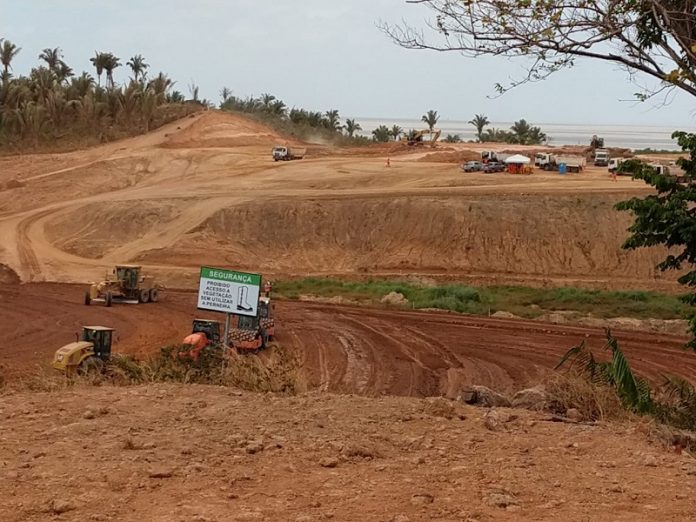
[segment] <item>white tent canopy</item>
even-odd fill
[[[505,163],[508,164],[528,164],[532,161],[531,160],[530,158],[519,154],[516,154],[505,159]]]

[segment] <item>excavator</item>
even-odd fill
[[[432,129],[432,130],[428,128],[410,133],[403,137],[401,141],[405,141],[410,146],[417,146],[424,145],[427,143],[429,143],[431,147],[435,147],[436,142],[437,142],[441,135],[442,131],[438,129]],[[426,135],[431,137],[427,140],[424,139]]]

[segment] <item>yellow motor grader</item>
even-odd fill
[[[92,371],[100,371],[111,357],[111,353],[114,329],[102,326],[84,326],[80,335],[76,334],[76,341],[68,344],[60,348],[55,352],[52,367],[68,375],[72,375],[76,373],[88,373]]]
[[[133,265],[117,265],[113,270],[113,276],[101,282],[92,283],[85,293],[84,302],[86,306],[95,302],[104,303],[108,308],[114,303],[123,303],[132,304],[154,302],[158,302],[160,285],[156,284],[153,276],[141,276],[141,266]]]

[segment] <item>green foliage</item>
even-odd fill
[[[584,341],[579,345],[570,349],[563,357],[557,366],[557,369],[567,364],[583,373],[587,379],[596,384],[601,384],[609,386],[615,389],[617,394],[626,408],[637,413],[651,413],[655,411],[655,406],[651,394],[651,389],[647,382],[634,374],[616,339],[612,335],[608,328],[605,333],[607,341],[605,347],[610,350],[612,358],[608,361],[598,362],[592,353],[587,347]]]
[[[617,204],[616,209],[633,212],[636,221],[629,227],[630,236],[623,245],[625,249],[634,249],[644,247],[664,246],[669,249],[668,256],[657,266],[661,270],[685,270],[678,279],[679,283],[691,289],[690,293],[684,297],[684,302],[692,306],[696,303],[696,271],[693,266],[696,261],[696,215],[694,209],[696,205],[696,134],[675,131],[674,135],[683,151],[688,153],[688,158],[679,158],[676,163],[685,171],[685,179],[678,179],[674,176],[659,174],[655,168],[640,162],[630,161],[622,163],[622,169],[633,173],[634,178],[643,180],[655,189],[655,193],[644,197],[635,197]],[[696,337],[696,319],[692,319],[691,330]],[[696,349],[696,339],[692,339],[689,345],[692,349]]]
[[[421,119],[429,128],[432,133],[435,126],[438,122],[440,118],[437,111],[433,110],[428,110],[426,114],[423,115]]]
[[[372,131],[373,140],[377,142],[386,142],[390,141],[392,135],[390,129],[384,125],[381,125]]]
[[[486,116],[482,115],[476,114],[473,119],[468,122],[473,125],[476,129],[477,138],[479,142],[484,142],[483,135],[485,127],[491,123]]]
[[[323,112],[308,110],[294,107],[290,108],[281,100],[270,94],[265,93],[258,97],[252,96],[241,98],[233,95],[229,88],[222,88],[220,110],[245,113],[274,128],[283,133],[291,135],[301,139],[307,139],[319,137],[341,144],[363,144],[368,140],[354,134],[362,129],[359,123],[354,120],[346,120],[346,126],[341,126],[339,111],[334,109]],[[342,132],[345,127],[346,135]]]
[[[462,141],[461,136],[458,134],[447,134],[443,141],[447,143],[461,143]]]
[[[647,381],[637,376],[632,369],[616,338],[612,336],[610,331],[606,330],[606,348],[611,352],[610,360],[598,361],[584,342],[568,350],[557,365],[556,369],[567,366],[595,387],[609,387],[614,391],[625,409],[631,412],[654,416],[659,422],[678,428],[692,430],[696,429],[696,390],[690,382],[678,376],[663,376],[663,384],[654,393]]]
[[[45,48],[38,57],[44,65],[32,68],[28,76],[13,76],[11,64],[20,49],[7,40],[0,39],[0,59],[4,67],[0,84],[0,147],[46,147],[57,148],[74,146],[74,141],[79,141],[81,145],[120,138],[142,132],[195,111],[197,107],[173,105],[182,101],[168,98],[173,82],[162,72],[150,82],[145,81],[147,65],[141,55],[134,56],[128,63],[136,77],[125,85],[116,86],[112,72],[121,65],[119,58],[111,53],[97,52],[91,59],[98,76],[98,83],[86,71],[77,76],[65,62],[60,48]],[[107,88],[101,88],[101,77],[106,72]]]
[[[500,310],[506,311],[522,317],[536,317],[547,312],[559,310],[592,313],[595,317],[624,317],[674,319],[685,317],[690,310],[677,296],[641,291],[606,291],[572,288],[547,289],[516,286],[496,286],[476,288],[460,285],[426,286],[404,281],[371,279],[360,282],[343,281],[329,278],[307,278],[297,280],[276,282],[274,291],[287,298],[296,298],[302,295],[311,295],[319,297],[330,297],[339,296],[372,303],[377,303],[385,295],[392,291],[402,293],[414,308],[432,308],[477,314],[486,314]]]

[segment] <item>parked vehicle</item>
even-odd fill
[[[499,162],[501,163],[514,154],[501,152],[491,151],[482,151],[481,154],[481,161],[484,165],[490,162]]]
[[[616,172],[621,169],[621,164],[626,160],[623,158],[611,158],[608,163],[608,171],[611,173]]]
[[[485,173],[504,172],[506,167],[504,163],[496,161],[486,163],[483,167],[483,172]]]
[[[481,162],[477,161],[469,161],[467,162],[461,166],[461,169],[465,172],[473,172],[482,171],[483,169],[483,165]]]
[[[559,170],[561,164],[565,164],[567,172],[573,172],[578,173],[585,169],[586,163],[586,158],[582,156],[564,155],[556,155],[549,153],[537,153],[535,156],[535,166],[547,171],[554,170]]]
[[[605,149],[597,149],[594,153],[594,166],[608,166],[610,160],[609,157],[609,151]]]

